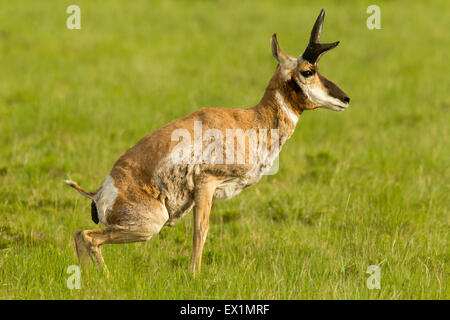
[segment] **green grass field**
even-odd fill
[[[402,299],[449,299],[449,119],[449,1],[319,1],[224,1],[0,1],[0,299]],[[90,217],[90,202],[62,183],[70,177],[88,190],[98,189],[118,157],[143,136],[170,121],[206,106],[249,107],[257,104],[276,66],[270,52],[269,37],[276,31],[281,46],[293,56],[304,52],[312,25],[322,6],[327,12],[323,35],[324,42],[341,41],[340,46],[320,59],[320,71],[339,85],[352,99],[350,108],[341,114],[322,109],[303,113],[296,131],[281,152],[279,172],[230,200],[214,202],[211,226],[205,247],[202,272],[194,278],[188,271],[192,244],[192,213],[144,244],[107,245],[102,249],[111,274],[109,279],[92,269],[83,270],[81,290],[68,290],[66,283],[68,266],[78,264],[72,237],[74,230],[96,228]],[[67,6],[74,3],[81,7],[81,30],[66,29]],[[381,30],[368,30],[366,7],[377,3],[381,9]],[[379,265],[381,272],[381,290],[369,290],[366,285],[368,265]]]

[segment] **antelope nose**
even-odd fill
[[[348,97],[344,97],[344,99],[343,99],[346,104],[347,102],[347,105],[350,101],[350,98]]]

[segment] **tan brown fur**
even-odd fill
[[[141,139],[136,145],[126,151],[116,162],[103,186],[93,194],[85,191],[74,182],[67,183],[93,200],[99,209],[99,217],[106,226],[101,229],[78,231],[74,234],[77,253],[82,264],[90,259],[106,269],[100,248],[103,244],[145,241],[158,232],[163,226],[171,224],[194,207],[194,231],[191,267],[193,272],[200,271],[201,255],[209,227],[210,210],[214,199],[233,196],[241,190],[254,184],[260,179],[266,164],[256,163],[249,163],[249,153],[246,147],[245,164],[209,164],[205,163],[189,164],[175,164],[169,160],[169,156],[178,142],[171,139],[174,131],[181,128],[189,131],[194,140],[194,121],[201,121],[203,132],[209,129],[217,129],[225,136],[226,129],[256,129],[278,130],[282,146],[295,130],[296,123],[303,111],[321,107],[310,98],[303,88],[320,87],[323,92],[333,91],[337,94],[332,99],[345,99],[345,95],[340,89],[318,73],[316,65],[300,58],[296,59],[289,56],[280,48],[275,35],[271,39],[273,55],[279,63],[260,101],[256,106],[246,109],[205,108],[173,121]],[[301,71],[313,70],[315,75],[307,78],[301,76]],[[272,147],[268,138],[269,149]]]

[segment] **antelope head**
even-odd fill
[[[279,65],[278,70],[282,81],[285,87],[290,88],[292,99],[300,110],[309,110],[319,108],[325,108],[337,111],[341,111],[348,107],[350,99],[337,85],[318,72],[317,64],[322,54],[336,47],[340,42],[328,43],[321,43],[321,36],[325,13],[324,9],[322,9],[312,29],[309,43],[303,54],[296,58],[290,56],[284,52],[279,45],[275,34],[271,37],[272,53]]]

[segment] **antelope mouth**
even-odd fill
[[[339,112],[344,110],[348,108],[349,104],[341,105],[343,104],[332,104],[328,106],[328,108],[334,111],[338,111]]]
[[[343,106],[341,105],[336,105],[336,106],[340,111],[344,110],[348,108],[348,104],[347,104]]]

